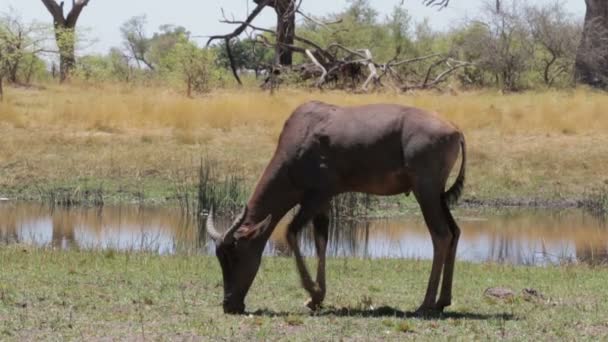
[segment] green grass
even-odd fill
[[[416,308],[422,298],[430,266],[428,261],[332,259],[328,265],[328,295],[325,309],[313,316],[303,306],[306,296],[300,287],[292,260],[285,258],[266,258],[246,302],[250,314],[242,316],[225,316],[221,310],[221,275],[215,258],[200,256],[161,256],[150,254],[126,254],[115,252],[56,251],[17,246],[0,249],[0,340],[89,340],[94,339],[199,340],[341,340],[402,340],[407,338],[419,340],[494,340],[504,338],[510,340],[595,340],[608,337],[608,273],[605,268],[571,265],[544,268],[458,263],[454,287],[454,303],[441,317],[411,318],[408,313]],[[515,299],[505,302],[484,297],[484,289],[504,285],[516,291]],[[545,297],[527,301],[521,293],[523,288],[535,288]]]

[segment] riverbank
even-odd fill
[[[601,93],[584,90],[503,95],[487,91],[447,95],[425,92],[408,95],[384,94],[352,94],[284,89],[276,97],[255,90],[221,91],[202,98],[188,99],[164,89],[105,85],[78,84],[64,86],[48,85],[44,88],[10,88],[0,106],[0,197],[67,204],[131,203],[192,205],[197,196],[202,162],[208,172],[209,197],[232,203],[239,203],[245,200],[273,152],[284,120],[297,105],[313,99],[344,105],[384,102],[412,105],[438,112],[461,127],[466,135],[469,155],[464,203],[471,205],[512,204],[528,206],[539,205],[576,206],[600,198],[598,207],[607,207],[608,176],[603,161],[608,153],[608,120],[603,110],[608,104],[608,98]],[[385,212],[398,204],[407,206],[412,200],[400,196],[379,202]]]
[[[315,316],[302,307],[307,296],[300,287],[293,261],[289,258],[269,257],[264,259],[261,269],[246,302],[250,314],[243,316],[224,316],[221,310],[221,273],[214,257],[180,255],[174,256],[112,252],[59,251],[18,246],[5,246],[0,251],[0,334],[3,340],[96,339],[181,339],[298,340],[375,339],[402,340],[409,337],[418,340],[476,339],[545,340],[602,339],[608,337],[608,293],[605,286],[608,276],[603,268],[570,264],[557,267],[529,267],[458,263],[455,276],[453,305],[441,316],[425,318],[409,317],[423,296],[430,265],[427,261],[397,260],[330,259],[328,263],[328,294],[325,308]],[[499,286],[511,288],[515,294],[506,300],[483,295],[486,289]],[[536,290],[524,293],[523,288]]]

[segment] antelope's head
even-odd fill
[[[244,299],[259,269],[262,253],[267,239],[265,235],[272,219],[270,215],[262,221],[253,225],[243,225],[247,214],[247,206],[225,233],[221,233],[215,228],[212,209],[207,220],[206,229],[209,236],[214,240],[216,247],[216,254],[222,270],[224,294],[223,305],[224,312],[230,314],[243,314],[245,309]]]

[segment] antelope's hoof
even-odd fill
[[[435,305],[431,306],[423,305],[417,309],[414,313],[415,316],[420,317],[434,316],[442,313],[443,311],[443,307]]]
[[[436,305],[437,309],[441,311],[443,311],[444,308],[450,306],[451,304],[451,300],[444,301],[440,300],[439,300]]]
[[[310,299],[305,302],[305,306],[309,308],[312,311],[316,311],[320,310],[322,306],[321,307],[322,302],[318,300]]]

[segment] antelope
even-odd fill
[[[420,207],[432,239],[434,252],[430,276],[424,299],[416,313],[440,312],[451,304],[454,267],[460,230],[449,210],[449,205],[457,201],[464,187],[466,156],[464,135],[460,130],[434,113],[411,107],[387,104],[379,104],[354,107],[343,107],[317,102],[309,102],[298,107],[286,121],[280,135],[277,148],[242,212],[225,233],[221,233],[214,227],[213,210],[207,218],[206,230],[216,245],[216,252],[223,274],[223,311],[228,314],[242,314],[245,309],[244,300],[260,266],[263,249],[280,219],[291,209],[298,205],[298,210],[287,228],[287,242],[293,252],[302,285],[311,297],[306,304],[312,310],[319,309],[326,295],[325,269],[329,219],[328,210],[332,196],[347,192],[355,192],[386,196],[413,193]],[[318,263],[314,282],[305,264],[297,242],[298,233],[311,219]],[[459,155],[460,150],[462,154],[460,171],[453,185],[445,192],[449,175]],[[440,278],[443,273],[441,291],[436,301]]]

